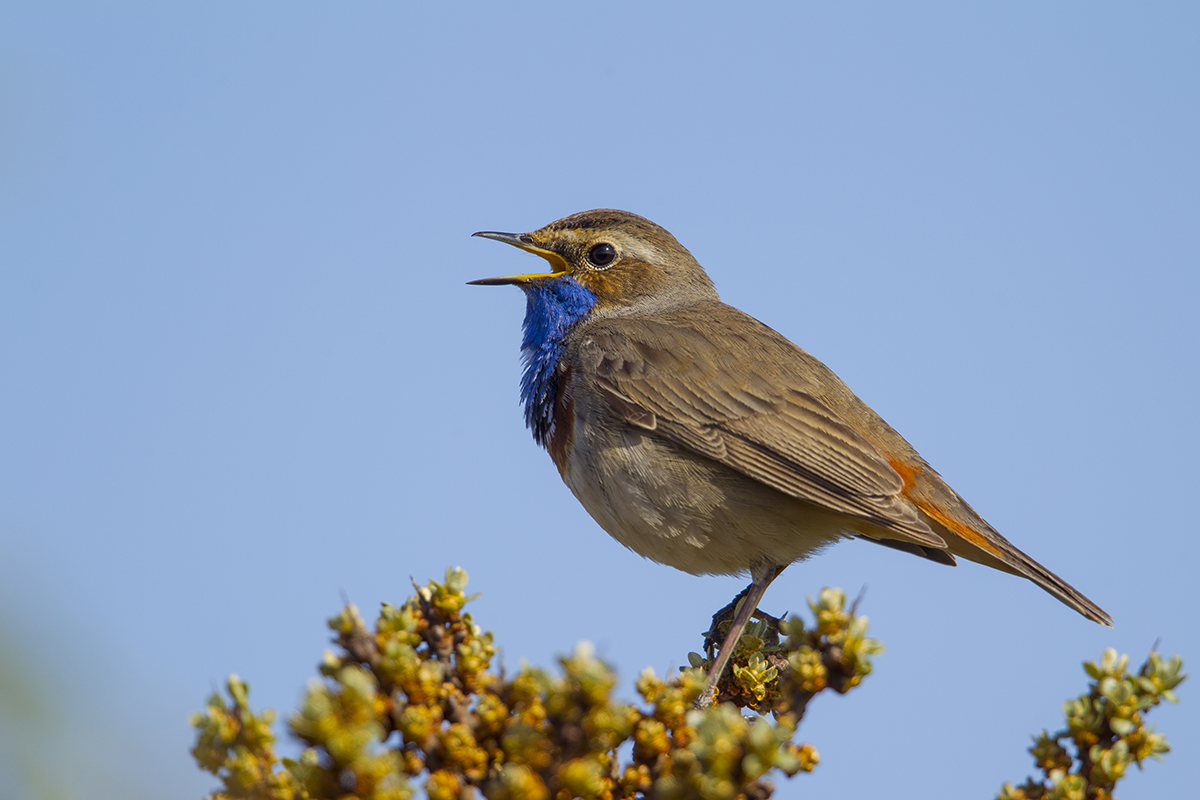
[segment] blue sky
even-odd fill
[[[1200,11],[1191,3],[753,4],[732,12],[727,4],[41,3],[0,7],[0,558],[0,637],[51,720],[31,727],[1,713],[0,795],[26,800],[30,753],[72,752],[49,780],[74,797],[198,797],[214,785],[190,763],[187,717],[231,671],[249,680],[255,705],[292,709],[328,642],[324,623],[346,596],[369,613],[454,563],[470,571],[477,621],[495,631],[507,664],[549,663],[585,638],[620,669],[626,695],[643,666],[673,671],[742,580],[683,575],[625,551],[588,519],[523,427],[518,403],[520,291],[464,286],[470,279],[531,270],[530,256],[468,235],[479,229],[525,231],[588,207],[626,208],[668,227],[704,264],[724,297],[826,361],[1004,534],[1112,613],[1115,631],[1088,623],[1027,582],[968,563],[953,570],[863,543],[847,543],[785,572],[766,595],[766,610],[798,610],[826,584],[857,594],[887,652],[855,695],[815,701],[800,733],[824,758],[817,772],[784,785],[777,796],[930,796],[986,797],[1029,774],[1028,734],[1060,724],[1060,703],[1083,688],[1082,662],[1113,646],[1140,661],[1153,643],[1199,664],[1196,486],[1200,228]],[[1200,700],[1185,682],[1180,706],[1153,712],[1176,752],[1121,785],[1125,800],[1194,794]]]

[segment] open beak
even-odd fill
[[[518,285],[532,281],[559,277],[569,272],[569,266],[566,260],[556,252],[537,246],[529,234],[519,234],[488,231],[480,231],[471,235],[495,240],[509,244],[536,255],[550,262],[553,272],[526,274],[482,279],[467,282],[471,285]]]

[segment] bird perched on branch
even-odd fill
[[[858,537],[952,566],[957,556],[1029,579],[1090,620],[1111,626],[1111,618],[1088,598],[1003,538],[940,477],[913,448],[822,363],[761,322],[721,302],[705,270],[670,233],[647,219],[622,211],[602,209],[574,214],[527,234],[480,232],[475,235],[508,243],[549,261],[550,271],[472,281],[479,285],[516,285],[526,293],[521,391],[526,422],[536,441],[547,449],[565,483],[595,520],[620,543],[648,558],[693,574],[749,574],[753,580],[710,673],[700,704],[711,704],[716,684],[740,635],[768,585],[787,566],[845,538]]]

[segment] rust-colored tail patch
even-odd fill
[[[904,484],[901,494],[926,515],[963,540],[1003,561],[1005,560],[1002,551],[989,541],[986,536],[953,517],[916,491],[923,472],[921,468],[900,461],[894,457],[888,459],[890,465],[900,476]]]

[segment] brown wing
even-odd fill
[[[791,496],[867,522],[896,534],[897,538],[943,549],[946,545],[899,496],[904,482],[883,456],[822,401],[806,354],[765,326],[722,303],[657,314],[654,319],[623,318],[618,325],[600,319],[579,333],[577,359],[616,413],[630,424],[645,428]]]

